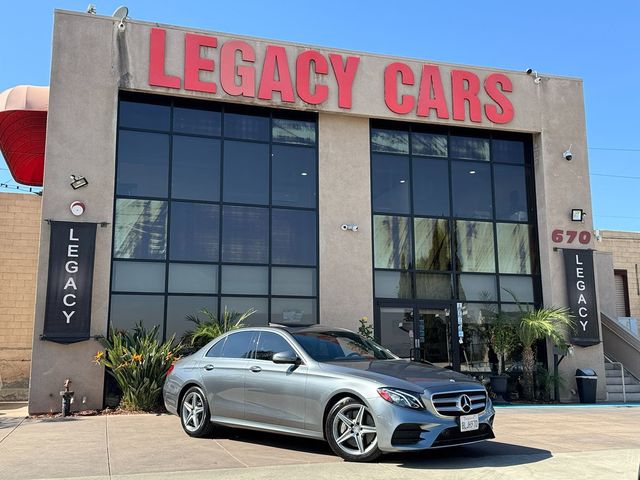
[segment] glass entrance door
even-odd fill
[[[429,362],[441,367],[459,369],[459,362],[457,352],[454,347],[452,334],[456,333],[448,305],[418,305],[396,304],[379,304],[376,328],[380,343],[400,357]]]

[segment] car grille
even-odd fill
[[[465,432],[461,432],[458,427],[449,428],[442,431],[431,446],[430,448],[451,446],[483,440],[495,438],[495,436],[490,426],[485,423],[481,423],[478,430]]]
[[[440,393],[433,394],[431,398],[434,407],[438,414],[445,416],[459,416],[479,413],[485,410],[487,401],[487,395],[485,390],[471,390],[469,391],[460,391]],[[466,411],[460,409],[460,399],[464,394],[470,399],[470,408]]]
[[[419,424],[400,424],[395,430],[392,437],[391,442],[393,446],[400,445],[409,445],[417,443],[421,440],[421,433],[423,432]]]

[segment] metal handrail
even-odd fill
[[[624,369],[624,365],[620,362],[615,361],[611,360],[606,354],[604,356],[606,361],[613,365],[619,365],[620,367],[621,373],[622,385],[623,403],[626,403],[626,387]]]

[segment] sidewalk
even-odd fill
[[[50,478],[107,480],[216,479],[324,479],[347,478],[355,480],[487,478],[492,479],[539,479],[561,478],[637,480],[640,461],[640,408],[622,407],[595,408],[499,409],[496,422],[496,440],[456,448],[409,454],[395,454],[384,456],[381,462],[367,465],[346,463],[334,456],[324,442],[219,427],[212,439],[193,439],[183,434],[178,417],[166,415],[132,415],[38,419],[27,419],[12,415],[20,409],[0,404],[0,480],[27,480]]]

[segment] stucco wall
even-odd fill
[[[34,195],[28,195],[9,193],[0,193],[0,400],[26,400],[28,392],[32,342],[34,331],[33,326],[35,299],[36,276],[40,227],[41,197]]]

